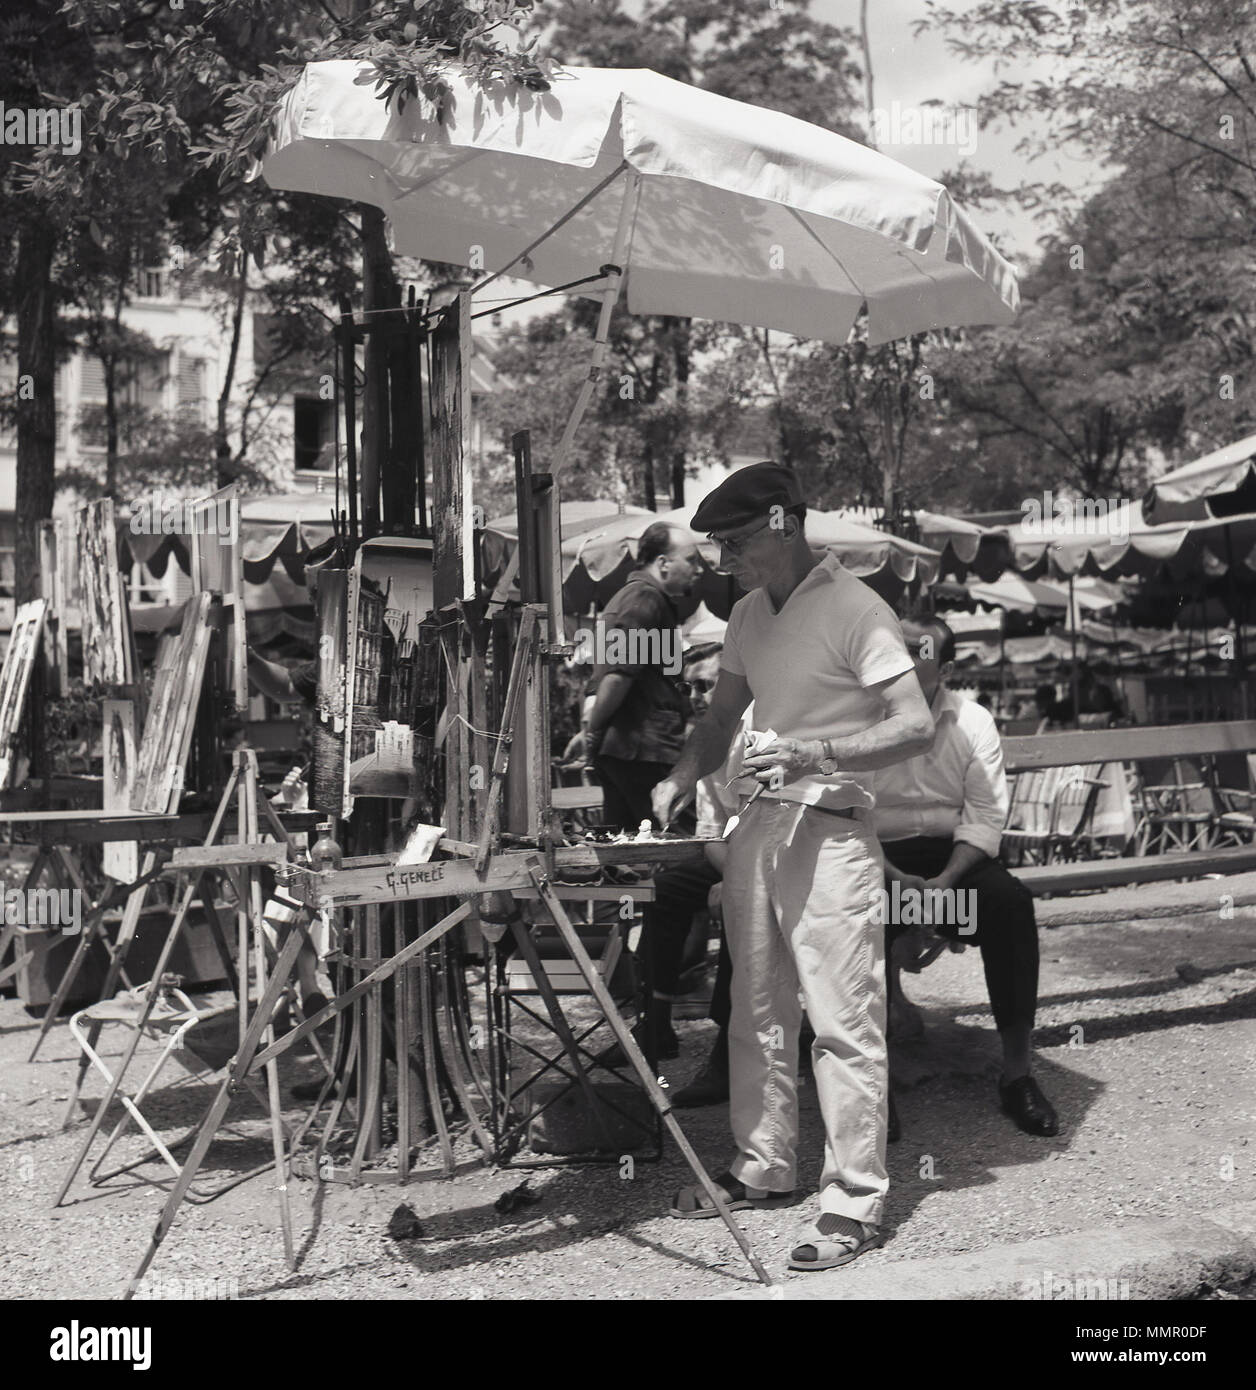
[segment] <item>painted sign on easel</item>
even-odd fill
[[[174,814],[179,804],[211,637],[209,617],[212,595],[201,591],[187,602],[177,642],[165,646],[160,653],[132,791],[131,809],[162,814]]]
[[[318,659],[311,787],[311,804],[314,808],[337,816],[351,813],[342,807],[344,793],[347,665],[348,639],[347,595],[349,572],[342,569],[320,568],[317,572],[315,599],[318,640]]]
[[[138,758],[135,707],[133,701],[105,699],[102,703],[103,807],[105,812],[123,812],[131,809],[132,787],[136,774]],[[139,872],[138,841],[106,841],[102,848],[102,866],[105,874],[120,883],[133,883]]]
[[[28,760],[20,757],[17,742],[28,688],[40,646],[46,603],[42,598],[22,604],[17,610],[0,678],[0,791],[24,777]]]
[[[355,795],[407,798],[419,793],[420,765],[431,758],[430,741],[415,731],[420,671],[426,656],[420,626],[432,607],[432,541],[424,539],[382,536],[362,544],[349,577],[347,651],[351,657],[347,678],[350,690],[346,721],[345,804]]]
[[[77,586],[81,617],[84,682],[114,688],[135,684],[136,674],[127,592],[119,570],[114,502],[105,498],[78,508],[75,515],[78,565]]]
[[[70,590],[68,524],[65,518],[55,518],[42,523],[40,530],[40,559],[41,593],[47,604],[44,629],[46,658],[48,669],[48,690],[51,698],[60,698],[66,695],[68,684],[68,597]]]
[[[189,509],[190,526],[191,578],[193,590],[220,595],[229,617],[227,651],[227,682],[239,709],[246,710],[248,698],[246,629],[243,596],[243,567],[240,534],[240,503],[237,486],[233,485],[192,503]]]

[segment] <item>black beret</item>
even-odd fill
[[[696,510],[690,524],[694,531],[701,533],[732,530],[765,516],[776,506],[787,509],[805,502],[797,475],[793,469],[775,462],[765,461],[744,467],[734,472],[706,497]]]

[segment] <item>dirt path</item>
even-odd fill
[[[1063,1135],[1051,1141],[1022,1136],[996,1109],[997,1052],[977,952],[945,956],[907,988],[927,1013],[927,1038],[898,1050],[894,1067],[904,1138],[890,1149],[892,1240],[869,1261],[963,1252],[1138,1215],[1188,1215],[1256,1196],[1256,912],[1241,908],[1227,921],[1211,915],[1043,930],[1038,1077],[1062,1115]],[[151,1270],[155,1295],[217,1291],[249,1298],[654,1298],[719,1296],[753,1279],[719,1222],[676,1222],[665,1215],[669,1197],[689,1171],[670,1148],[658,1164],[636,1162],[629,1177],[613,1166],[492,1171],[466,1147],[455,1178],[427,1171],[405,1189],[293,1180],[291,1191],[302,1257],[296,1274],[283,1267],[272,1173],[250,1180],[209,1204],[185,1207]],[[128,1179],[104,1193],[76,1185],[69,1206],[49,1209],[82,1132],[56,1130],[73,1069],[73,1043],[64,1024],[55,1028],[36,1064],[25,1063],[37,1025],[16,1001],[4,998],[0,1014],[0,1298],[116,1297],[146,1246],[164,1194]],[[270,1141],[256,1105],[245,1100],[232,1127],[214,1147],[206,1184],[267,1160]],[[767,1265],[778,1273],[810,1206],[743,1216],[744,1226]],[[160,1090],[150,1104],[164,1135],[176,1137],[202,1114],[212,1090],[199,1082]],[[680,1113],[687,1132],[714,1172],[729,1158],[725,1112],[718,1108]],[[812,1192],[819,1171],[821,1139],[814,1090],[803,1090],[802,1178]],[[684,1053],[670,1074],[677,1085],[695,1069],[709,1039],[711,1024],[680,1023]],[[399,1243],[385,1234],[388,1216],[401,1200],[419,1213],[422,1236]],[[495,1211],[494,1200],[527,1177],[542,1200],[507,1218]],[[284,1071],[287,1082],[313,1074],[313,1062],[296,1061]],[[122,1034],[115,1029],[107,1050],[116,1056]]]

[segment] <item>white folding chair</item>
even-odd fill
[[[177,1176],[183,1168],[139,1109],[173,1056],[191,1073],[211,1073],[221,1068],[234,1055],[237,1011],[236,1003],[200,1010],[174,982],[178,977],[167,976],[156,983],[157,996],[142,1029],[145,1037],[163,1043],[159,1052],[137,1089],[128,1093],[107,1062],[88,1041],[87,1031],[92,1024],[119,1024],[135,1029],[144,1013],[154,981],[117,994],[113,999],[100,1001],[74,1014],[68,1023],[71,1034],[106,1084],[106,1102],[111,1091],[124,1109],[88,1174],[90,1182],[100,1183],[146,1161],[150,1154],[103,1175],[100,1171],[107,1156],[132,1122],[147,1136],[154,1149]],[[221,1040],[205,1027],[194,1045],[188,1039],[193,1029],[220,1021],[223,1027]],[[81,1153],[66,1186],[87,1155]],[[218,1192],[194,1192],[205,1200]],[[247,1083],[252,1090],[256,1083],[250,1078]]]

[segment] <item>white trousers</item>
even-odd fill
[[[868,819],[851,819],[762,796],[744,815],[729,841],[722,897],[728,945],[733,964],[729,1042],[731,1125],[739,1153],[729,1171],[747,1186],[779,1192],[795,1189],[798,1128],[797,1051],[803,1000],[814,1032],[813,1072],[826,1132],[825,1160],[819,1191],[821,1210],[879,1225],[888,1183],[885,1161],[888,1085],[883,927],[872,920],[883,881],[883,856]]]

